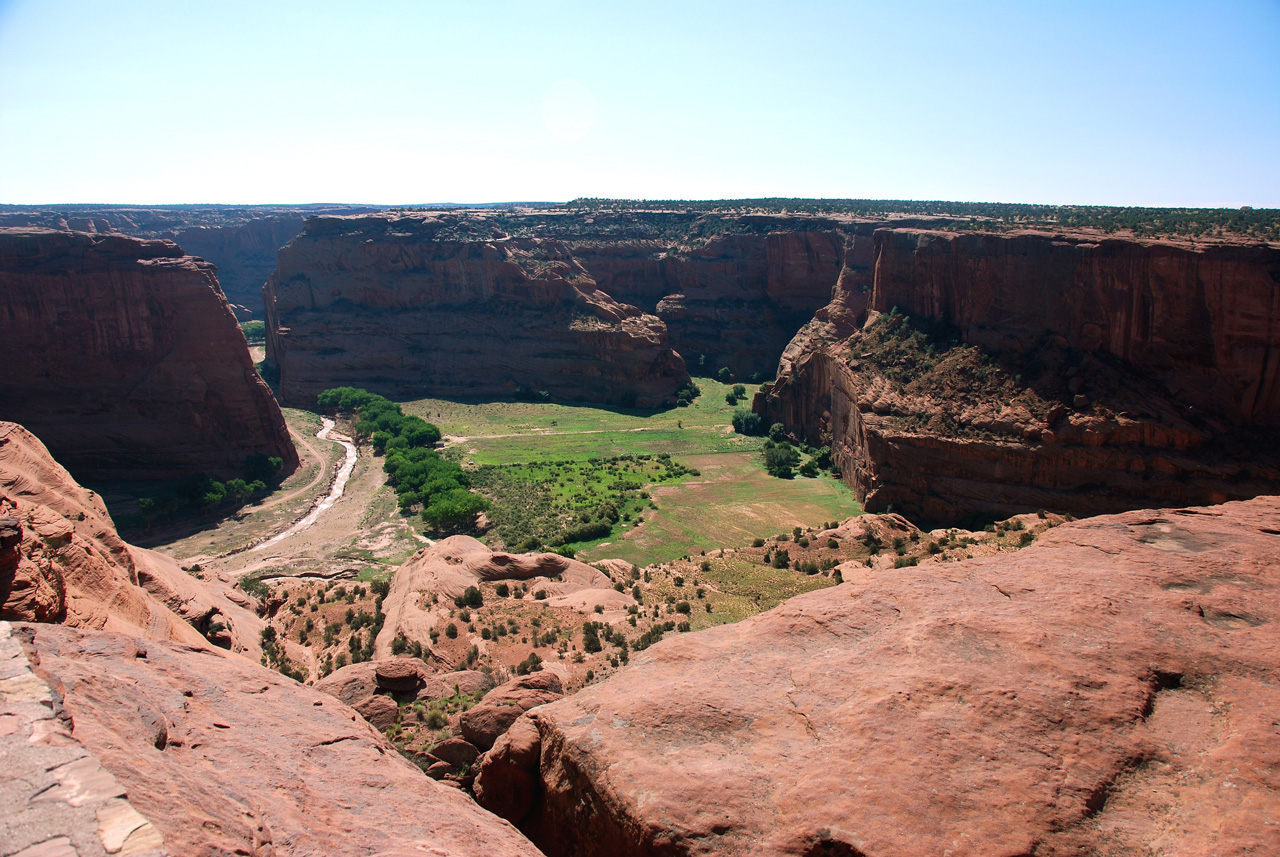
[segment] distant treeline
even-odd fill
[[[761,198],[724,200],[626,200],[582,198],[565,203],[563,209],[620,212],[631,210],[669,210],[707,213],[840,214],[871,218],[899,214],[927,217],[965,218],[953,227],[993,230],[1033,227],[1064,228],[1093,227],[1109,233],[1128,231],[1140,236],[1216,237],[1230,235],[1266,240],[1280,240],[1280,209],[1228,208],[1162,208],[907,200]]]

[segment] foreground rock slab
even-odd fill
[[[1063,525],[1021,552],[953,564],[866,573],[836,588],[810,593],[739,624],[662,641],[612,678],[527,714],[495,748],[476,785],[552,855],[861,855],[865,857],[1177,854],[1278,854],[1280,844],[1280,499],[1271,497],[1213,507],[1127,513]],[[538,761],[532,798],[520,792],[519,761]]]
[[[60,702],[74,724],[73,737],[94,754],[127,792],[131,805],[155,823],[170,854],[211,855],[536,855],[540,852],[507,823],[479,808],[463,793],[437,784],[401,756],[350,708],[333,698],[230,654],[59,626],[14,624],[40,676],[62,696]]]

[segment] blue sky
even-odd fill
[[[388,204],[570,199],[574,197],[715,198],[762,196],[897,198],[1096,204],[1280,207],[1280,0],[1197,2],[706,2],[582,3],[557,0],[498,2],[100,2],[0,0],[0,203],[365,202]]]

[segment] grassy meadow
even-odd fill
[[[762,438],[735,435],[730,424],[735,407],[725,401],[731,386],[706,377],[695,379],[703,394],[688,407],[652,412],[553,403],[461,402],[432,398],[402,403],[402,410],[440,426],[454,455],[486,485],[525,483],[534,487],[518,500],[542,490],[560,514],[573,514],[612,499],[624,513],[609,536],[570,544],[584,561],[615,557],[643,566],[717,548],[749,544],[752,539],[861,513],[861,508],[848,487],[825,474],[816,478],[777,479],[766,474],[760,453]],[[606,462],[624,456],[668,456],[689,472],[673,477],[648,460]],[[524,513],[510,510],[499,496],[493,516],[505,521]],[[619,482],[639,483],[647,497],[637,490],[611,495]]]

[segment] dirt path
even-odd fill
[[[337,471],[328,494],[312,507],[307,515],[282,532],[251,548],[252,552],[261,550],[312,526],[324,512],[331,508],[343,494],[358,457],[356,448],[350,439],[344,435],[331,433],[336,423],[325,416],[322,420],[322,427],[316,436],[319,440],[331,439],[345,447],[345,459]],[[323,473],[323,470],[308,487],[313,486]],[[303,488],[291,496],[296,496],[307,488]],[[314,453],[314,449],[307,444],[308,448]]]
[[[290,501],[310,491],[325,477],[327,468],[321,466],[314,477],[305,485],[285,495],[273,498],[259,505],[258,509],[267,509]],[[303,447],[310,456],[317,461],[324,462],[325,458],[309,441],[307,437],[290,428],[290,433],[296,444]],[[321,434],[317,433],[316,437],[320,438]],[[322,427],[321,432],[326,430]],[[322,420],[322,425],[326,420]],[[328,421],[332,426],[332,421]]]

